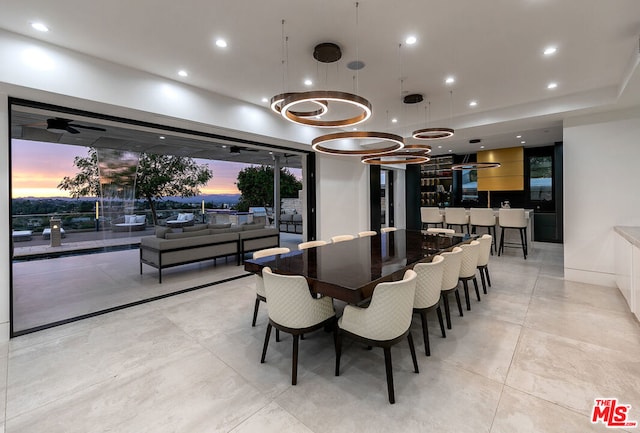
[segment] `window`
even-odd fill
[[[530,188],[530,201],[552,201],[553,197],[553,163],[552,156],[529,156]]]
[[[477,170],[462,170],[462,201],[478,201],[477,180]]]

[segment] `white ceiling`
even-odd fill
[[[4,0],[0,20],[1,28],[252,103],[267,106],[260,100],[284,91],[323,89],[354,92],[370,100],[375,115],[358,129],[392,132],[408,137],[412,130],[429,126],[455,127],[456,137],[441,142],[442,149],[434,148],[434,153],[478,151],[478,145],[470,145],[467,140],[478,137],[487,148],[521,145],[515,135],[522,135],[527,146],[549,144],[562,139],[562,119],[576,114],[627,106],[640,103],[640,73],[637,67],[640,26],[640,1],[636,0],[401,0],[362,0],[357,4],[342,0],[307,1],[297,0],[193,0],[186,2],[159,0],[113,0],[98,2],[82,0]],[[335,64],[320,64],[311,57],[314,46],[322,42],[332,42],[342,46],[343,58]],[[422,93],[431,104],[428,117],[425,103],[406,105],[401,103],[401,93]],[[44,21],[52,30],[41,34],[30,27],[32,21]],[[345,66],[357,58],[367,66],[356,74]],[[542,52],[549,45],[557,46],[557,54],[547,57]],[[228,41],[228,48],[217,48],[215,40],[221,36]],[[457,78],[454,86],[446,86],[443,79],[450,74]],[[416,35],[417,43],[409,46],[403,42],[407,35]],[[284,51],[282,19],[289,40]],[[307,88],[302,83],[305,78],[314,79],[314,86]],[[190,74],[184,79],[176,74],[182,68]],[[550,81],[559,84],[553,91],[546,88]],[[287,53],[288,63],[282,67],[283,52]],[[470,100],[478,100],[478,107],[469,107]]]

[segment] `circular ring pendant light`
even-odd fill
[[[411,164],[421,164],[430,161],[430,157],[420,152],[410,152],[402,153],[393,153],[377,155],[369,155],[361,157],[361,161],[366,164],[373,165],[395,165],[402,164],[406,165]]]
[[[481,169],[498,168],[502,165],[498,162],[467,162],[465,163],[456,164],[452,165],[452,170],[476,170]]]
[[[450,128],[426,128],[417,130],[412,133],[412,138],[420,140],[432,140],[443,139],[448,138],[454,135],[454,130]]]
[[[318,110],[302,111],[291,111],[292,114],[298,117],[312,117],[321,116],[325,114],[328,110],[328,102],[325,100],[315,100],[311,101],[318,106]],[[281,114],[282,108],[282,104],[285,99],[295,93],[284,93],[273,96],[270,101],[270,106],[271,110],[278,114]]]
[[[321,153],[336,155],[375,155],[394,152],[405,147],[403,137],[393,134],[381,132],[357,131],[341,132],[323,135],[312,140],[312,146],[313,150]],[[346,140],[380,140],[382,141],[365,147],[351,148],[344,145]]]
[[[372,114],[372,106],[368,100],[355,94],[337,91],[308,91],[310,92],[291,93],[286,97],[282,103],[280,114],[286,119],[292,122],[304,125],[325,128],[343,127],[356,125],[369,119]],[[336,102],[351,105],[362,111],[361,113],[353,117],[335,120],[324,120],[297,115],[293,109],[296,105],[309,102],[318,104],[319,105],[323,102]]]
[[[428,162],[431,158],[427,155],[431,152],[431,146],[418,144],[411,145],[407,145],[402,149],[389,153],[374,155],[366,155],[361,158],[362,163],[374,165],[388,165],[411,164],[419,164]]]

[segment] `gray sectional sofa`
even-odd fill
[[[142,274],[144,264],[158,269],[159,283],[162,283],[162,269],[200,261],[211,260],[232,255],[236,257],[237,264],[240,265],[246,253],[279,246],[279,231],[274,228],[266,228],[260,225],[250,224],[235,226],[228,224],[200,224],[178,230],[164,227],[156,227],[156,236],[142,236],[140,246],[140,273]]]

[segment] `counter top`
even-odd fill
[[[614,231],[619,234],[625,239],[631,243],[635,246],[640,248],[640,227],[636,226],[614,226]]]

